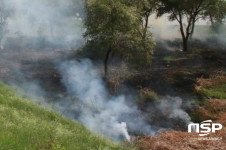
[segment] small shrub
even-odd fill
[[[142,103],[152,102],[159,101],[160,100],[157,94],[153,91],[147,88],[143,88],[145,89],[142,89],[139,91],[140,99]]]

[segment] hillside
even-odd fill
[[[88,131],[84,127],[78,123],[62,117],[58,114],[44,109],[34,104],[28,100],[23,99],[13,94],[12,89],[0,82],[0,150],[23,150],[27,149],[32,150],[32,149],[55,150],[70,150],[97,149],[124,149],[117,145],[97,136],[93,135]]]

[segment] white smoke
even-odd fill
[[[123,95],[115,97],[111,96],[106,89],[103,81],[100,77],[97,70],[92,64],[89,60],[84,60],[80,62],[74,61],[66,62],[61,64],[60,68],[63,78],[63,82],[67,88],[70,93],[74,93],[77,97],[76,103],[81,106],[79,112],[81,113],[77,119],[87,127],[92,132],[104,135],[116,141],[120,141],[124,139],[130,140],[128,129],[131,132],[138,132],[141,134],[153,134],[151,127],[146,123],[145,119],[141,117],[141,113],[136,106],[131,106],[127,104],[126,97]]]
[[[63,45],[76,44],[75,41],[78,40],[82,40],[82,35],[83,31],[82,26],[83,2],[79,0],[63,0],[65,1],[59,0],[0,0],[4,2],[5,6],[10,11],[10,15],[7,22],[8,22],[7,27],[9,31],[7,37],[19,37],[38,38],[42,38],[54,44],[59,44]],[[6,43],[7,38],[3,39]]]
[[[182,105],[183,100],[179,97],[173,97],[167,96],[166,98],[162,100],[158,106],[157,106],[158,108],[161,112],[163,114],[169,118],[170,119],[178,119],[183,120],[183,121],[187,126],[190,122],[191,124],[191,119],[189,115],[182,109],[182,107],[183,103]]]

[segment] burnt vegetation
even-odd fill
[[[12,22],[14,14],[13,7],[6,7],[8,3],[2,2],[0,9],[0,79],[14,88],[20,96],[38,99],[37,103],[41,105],[50,105],[63,116],[77,120],[81,114],[80,109],[86,106],[82,101],[79,106],[75,106],[80,99],[78,95],[70,91],[63,81],[63,74],[59,67],[62,62],[71,62],[75,60],[81,62],[85,59],[90,59],[95,67],[102,83],[107,92],[107,98],[122,95],[126,95],[126,106],[136,107],[146,124],[151,125],[154,135],[146,135],[139,131],[132,131],[132,126],[128,126],[128,133],[131,137],[131,141],[122,143],[126,147],[135,147],[139,149],[168,150],[176,149],[180,150],[199,149],[224,149],[226,145],[226,132],[225,128],[226,110],[226,50],[225,37],[216,37],[221,34],[225,35],[225,28],[226,2],[222,0],[131,0],[87,0],[84,2],[78,1],[80,8],[74,5],[62,16],[70,18],[75,17],[76,23],[84,26],[84,34],[73,37],[69,36],[64,39],[62,35],[54,35],[54,23],[56,23],[55,30],[57,34],[57,27],[62,26],[57,20],[53,20],[48,29],[38,32],[38,36],[20,35],[20,33],[10,37],[10,32],[7,28],[8,20]],[[187,134],[187,126],[189,122],[201,122],[209,119],[222,124],[224,129],[211,136],[216,137],[223,137],[222,141],[211,141],[207,145],[206,141],[190,141],[190,139],[198,137],[197,133]],[[177,35],[182,38],[163,39],[154,37],[150,23],[156,21],[151,19],[152,14],[157,17],[166,16],[167,23],[175,21],[178,29]],[[97,114],[102,114],[95,106],[98,99],[88,97],[93,100],[89,109]],[[196,36],[203,26],[210,36],[201,38]],[[197,29],[199,19],[204,25]],[[46,30],[50,30],[51,37],[45,35]],[[58,3],[52,3],[51,8],[58,5]],[[43,147],[42,143],[35,143]]]

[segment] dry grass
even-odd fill
[[[214,121],[215,122],[220,123],[223,125],[223,129],[220,131],[214,134],[212,134],[206,137],[222,137],[222,140],[215,141],[203,140],[198,140],[198,134],[194,133],[190,133],[178,131],[173,131],[156,136],[148,136],[135,138],[134,141],[135,145],[140,149],[157,150],[191,150],[195,149],[200,150],[225,150],[226,148],[226,101],[220,100],[210,100],[206,102],[204,106],[199,108],[199,112],[202,116],[202,119],[205,120],[213,119]]]
[[[216,72],[209,76],[211,77],[207,79],[203,78],[199,78],[197,81],[198,84],[195,87],[196,90],[198,95],[199,95],[201,99],[205,100],[206,99],[226,99],[226,77],[225,72]]]
[[[196,90],[199,91],[203,88],[206,87],[208,87],[213,86],[219,83],[226,83],[226,76],[211,76],[211,77],[207,79],[203,78],[199,78],[197,81],[198,85],[196,85]]]

